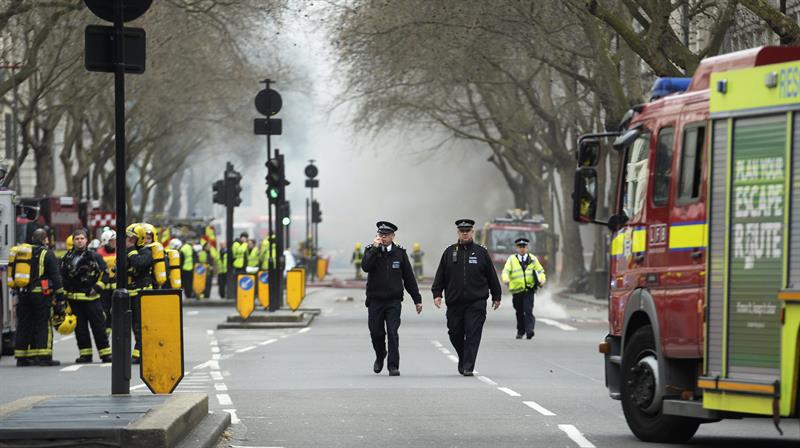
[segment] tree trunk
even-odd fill
[[[54,192],[55,187],[53,147],[54,139],[54,130],[45,128],[42,132],[41,144],[34,146],[34,154],[36,162],[36,184],[34,194],[36,196],[52,196]]]
[[[176,172],[172,178],[171,186],[170,205],[168,211],[170,217],[176,218],[181,216],[182,206],[182,181],[185,170],[181,170]]]

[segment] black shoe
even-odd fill
[[[373,366],[373,372],[377,374],[381,372],[383,368],[385,356],[384,356],[376,358],[376,359]]]
[[[39,359],[37,363],[38,366],[43,366],[47,367],[58,366],[61,364],[60,361],[51,359],[50,358],[46,358],[44,359]]]
[[[132,364],[141,364],[141,358],[137,357],[133,357],[131,361]]]
[[[94,362],[92,356],[83,355],[75,359],[75,363],[80,364],[84,364],[90,363]]]
[[[459,365],[458,370],[459,374],[463,375],[464,373],[464,371],[462,367],[460,366]]]
[[[400,373],[398,369],[389,369],[389,376],[400,376]]]
[[[532,331],[528,333],[527,332],[526,337],[528,339],[532,339],[534,337],[535,333],[536,332]]]
[[[464,371],[463,374],[463,376],[467,377],[471,377],[474,376],[472,371]]]
[[[111,363],[112,361],[112,355],[103,355],[105,356],[101,356],[101,362],[104,363]]]
[[[518,333],[516,335],[516,339],[522,339],[523,335],[524,334]]]
[[[33,366],[37,364],[34,360],[27,358],[20,358],[16,359],[16,366],[19,367],[24,367]]]

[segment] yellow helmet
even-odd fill
[[[131,237],[137,237],[136,245],[142,247],[145,243],[146,235],[146,231],[144,226],[140,223],[134,223],[129,225],[126,229],[126,236]]]
[[[66,238],[65,243],[65,245],[67,250],[72,250],[73,248],[73,237],[74,236],[70,235]]]
[[[360,250],[362,248],[362,244],[359,242],[358,241],[355,245],[355,250]]]
[[[69,305],[67,305],[65,314],[62,316],[54,315],[52,318],[52,325],[60,334],[64,335],[68,335],[74,332],[77,324],[77,317],[73,314],[71,309]]]
[[[414,243],[413,244],[413,251],[419,251],[421,248],[420,244],[416,242]]]
[[[149,223],[141,223],[145,230],[145,233],[148,234],[152,235],[152,241],[155,242],[159,241],[158,238],[158,232],[155,226]]]

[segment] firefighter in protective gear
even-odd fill
[[[126,230],[126,245],[128,285],[128,291],[130,295],[132,316],[132,330],[134,334],[135,344],[132,353],[132,360],[133,364],[139,364],[141,355],[141,299],[140,294],[143,290],[152,289],[152,256],[150,248],[146,246],[146,231],[144,227],[138,224],[131,224]]]
[[[79,229],[73,232],[73,249],[68,251],[61,260],[60,269],[63,280],[65,294],[68,300],[69,304],[77,319],[75,333],[79,354],[76,363],[91,363],[93,359],[92,340],[92,335],[99,355],[103,363],[111,362],[111,349],[106,331],[106,319],[100,299],[100,292],[105,286],[102,279],[107,266],[102,257],[95,252],[88,249],[88,241],[86,229]]]
[[[207,240],[206,243],[206,251],[208,252],[209,260],[209,271],[207,275],[207,282],[205,296],[210,298],[214,274],[219,274],[220,253],[211,241]]]
[[[210,289],[209,264],[209,253],[205,248],[205,244],[195,244],[193,247],[196,257],[197,262],[194,269],[193,283],[194,282],[198,284],[193,284],[197,299],[209,298],[206,292]]]
[[[415,275],[418,281],[423,279],[423,258],[424,254],[419,243],[415,242],[412,247],[412,252],[411,256]]]
[[[519,238],[514,241],[517,248],[517,254],[511,255],[506,262],[502,274],[502,281],[507,284],[512,295],[513,306],[516,312],[517,329],[516,338],[521,339],[524,334],[528,340],[534,337],[535,317],[533,313],[535,291],[544,285],[546,281],[544,269],[536,257],[528,251],[529,240],[525,238]]]
[[[49,242],[47,232],[43,229],[37,229],[32,233],[30,245],[31,255],[27,261],[29,272],[24,285],[8,284],[15,288],[18,299],[16,316],[17,320],[15,346],[14,353],[18,367],[31,366],[58,366],[60,362],[52,359],[52,330],[50,319],[54,307],[57,315],[62,315],[66,307],[58,265],[58,261],[54,253],[47,249]],[[9,264],[9,277],[16,264],[26,262],[12,260]]]
[[[159,242],[157,229],[152,224],[146,223],[140,223],[145,230],[145,245],[151,250],[152,260],[153,286],[160,289],[164,288],[167,283],[167,262],[164,246]]]
[[[180,247],[181,265],[181,282],[185,298],[194,298],[193,285],[193,280],[195,261],[196,256],[194,251],[193,246],[190,242],[186,242]]]
[[[260,260],[260,270],[264,271],[268,271],[271,265],[274,264],[276,256],[276,248],[274,242],[274,234],[269,238],[264,238],[261,242],[259,254]]]
[[[220,249],[217,253],[217,256],[215,260],[216,269],[218,280],[218,286],[220,298],[225,299],[226,297],[227,276],[228,268],[228,262],[229,252],[224,242],[220,242]]]
[[[355,265],[356,274],[355,278],[359,280],[362,279],[362,270],[361,268],[363,256],[362,245],[359,241],[355,245],[354,250],[351,257],[351,263]]]
[[[101,297],[101,304],[106,317],[105,323],[106,327],[106,333],[110,334],[112,326],[111,314],[112,298],[113,290],[116,289],[116,241],[117,235],[114,230],[109,229],[102,232],[100,239],[101,245],[97,252],[103,259],[107,267],[102,280],[105,286],[100,293]]]
[[[244,274],[247,263],[247,255],[249,251],[248,246],[248,239],[249,235],[245,232],[240,234],[239,240],[234,242],[232,245],[231,252],[233,259],[233,267],[235,271],[234,275]]]

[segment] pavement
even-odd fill
[[[367,328],[363,289],[318,288],[304,300],[303,307],[320,309],[320,313],[309,327],[285,329],[216,329],[234,309],[223,307],[184,308],[186,375],[174,394],[208,393],[210,413],[229,415],[231,424],[215,447],[220,448],[257,447],[523,447],[626,447],[659,446],[638,441],[627,428],[619,402],[610,399],[604,386],[602,358],[596,347],[607,331],[607,307],[603,301],[587,302],[545,290],[536,295],[536,337],[531,340],[515,340],[514,313],[507,296],[498,312],[489,310],[476,367],[478,374],[471,378],[458,375],[445,325],[444,311],[434,308],[428,292],[424,295],[424,311],[418,316],[408,302],[404,302],[400,332],[401,377],[372,373],[373,354]],[[77,365],[67,362],[56,368],[14,368],[12,358],[0,358],[0,405],[29,395],[106,394],[110,391],[110,369],[101,364]],[[784,436],[778,435],[769,419],[744,419],[703,425],[687,446],[800,447],[800,427],[795,419],[783,421]],[[69,362],[78,355],[73,337],[58,337],[54,357]],[[131,381],[131,395],[150,395],[138,378]]]

